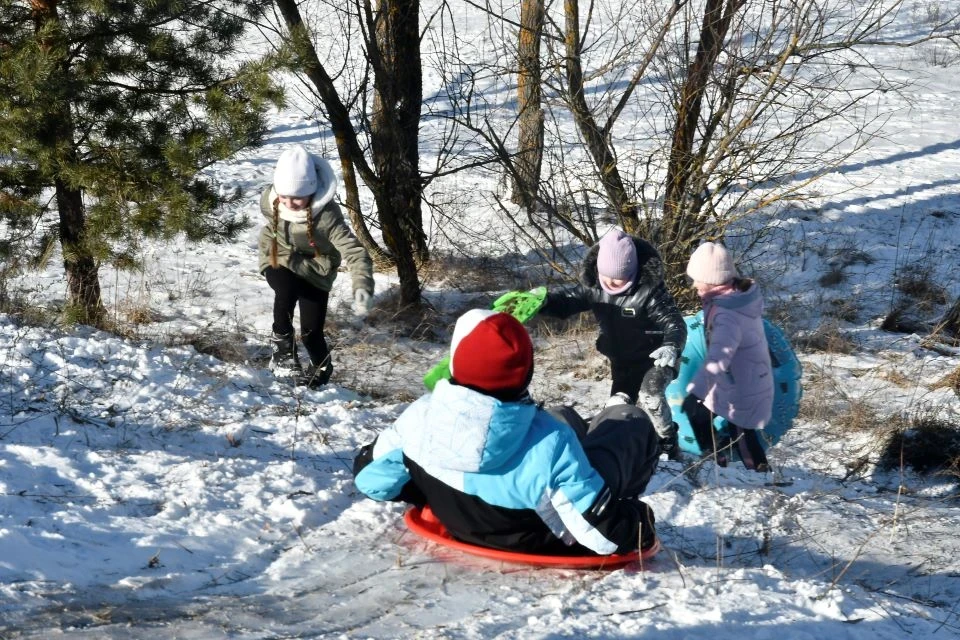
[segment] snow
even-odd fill
[[[816,185],[820,198],[780,213],[770,242],[754,250],[750,263],[769,294],[773,314],[807,330],[831,321],[854,346],[850,353],[803,350],[805,405],[795,427],[771,453],[772,475],[692,461],[662,463],[647,492],[665,550],[648,562],[609,572],[536,569],[458,555],[415,538],[401,525],[402,506],[368,501],[352,486],[352,456],[421,393],[419,377],[444,354],[444,326],[431,342],[380,316],[361,326],[350,317],[349,277],[340,276],[332,293],[328,326],[336,368],[332,384],[318,390],[291,387],[263,366],[272,297],[257,270],[256,225],[233,244],[200,247],[152,244],[143,274],[102,272],[104,295],[119,326],[132,327],[127,338],[86,328],[61,329],[0,315],[0,638],[398,638],[620,638],[770,640],[946,638],[960,636],[960,488],[957,476],[922,476],[853,464],[877,445],[877,433],[858,430],[842,407],[859,402],[878,418],[929,411],[957,424],[960,402],[955,392],[934,384],[960,365],[956,349],[930,349],[924,336],[881,332],[878,323],[891,308],[895,274],[916,263],[954,299],[959,294],[960,144],[955,137],[959,89],[951,70],[932,66],[911,52],[886,50],[869,54],[912,83],[905,91],[884,94],[889,115],[880,138]],[[588,415],[607,398],[606,363],[594,352],[592,327],[556,333],[533,322],[538,362],[532,393],[549,404],[569,402]],[[331,139],[297,105],[275,114],[266,144],[212,168],[212,178],[247,192],[240,212],[260,224],[256,201],[280,152],[293,141],[332,155]],[[465,291],[433,282],[425,295],[448,318],[470,305],[485,305],[498,291]],[[52,259],[50,269],[19,284],[32,302],[55,302],[63,297],[62,275]],[[497,189],[495,178],[477,173],[442,183],[452,202]],[[845,266],[846,278],[832,289],[818,284],[822,274],[856,249],[870,257]],[[480,199],[464,208],[468,220],[496,227],[489,210]],[[393,273],[376,273],[378,303],[398,284]],[[853,320],[827,317],[843,303],[853,307]],[[136,325],[130,318],[145,311],[150,321]]]

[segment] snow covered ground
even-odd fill
[[[419,378],[445,350],[381,316],[360,327],[349,317],[349,278],[338,279],[328,323],[336,367],[332,384],[318,391],[292,387],[263,368],[272,296],[256,269],[256,227],[232,245],[194,249],[156,244],[142,275],[103,273],[105,293],[120,325],[131,325],[133,315],[150,318],[127,338],[91,330],[42,328],[0,315],[0,638],[367,638],[524,638],[602,637],[812,640],[821,638],[886,639],[960,637],[960,487],[957,476],[920,477],[908,469],[881,472],[874,467],[876,435],[859,424],[883,424],[888,415],[931,413],[957,425],[960,397],[939,382],[960,365],[960,351],[915,335],[882,332],[878,325],[893,303],[895,278],[907,268],[919,270],[951,300],[960,294],[960,143],[955,126],[960,90],[953,68],[934,67],[913,52],[886,50],[877,55],[913,82],[905,92],[887,94],[892,114],[882,137],[818,185],[822,201],[784,215],[770,249],[754,258],[777,316],[831,328],[828,336],[847,345],[846,353],[809,347],[802,352],[806,396],[798,424],[772,452],[773,474],[665,460],[647,491],[666,550],[647,563],[607,572],[534,569],[457,556],[413,537],[401,524],[402,507],[365,500],[352,486],[352,455],[421,392]],[[532,392],[549,403],[571,402],[588,415],[606,399],[605,362],[593,352],[591,330],[557,332],[533,322],[538,364]],[[257,191],[269,181],[276,156],[292,141],[330,152],[330,141],[296,109],[275,114],[268,143],[215,168],[216,178],[248,190],[243,210],[256,220]],[[431,303],[447,312],[487,303],[496,293],[437,288],[426,291]],[[65,289],[55,268],[21,283],[30,300],[56,300]],[[845,266],[843,282],[825,287],[820,278],[855,248],[871,257]],[[397,284],[391,273],[377,273],[378,300]],[[562,366],[561,352],[583,360],[576,372]]]

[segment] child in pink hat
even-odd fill
[[[759,288],[753,280],[739,277],[730,253],[723,245],[706,241],[696,249],[690,259],[686,271],[702,301],[707,342],[707,355],[701,368],[688,386],[683,408],[689,418],[702,451],[714,451],[722,458],[724,449],[732,443],[737,446],[744,465],[762,472],[769,468],[758,433],[770,420],[774,394],[772,367],[762,319],[763,301]],[[729,433],[718,436],[712,427],[714,415],[723,416],[729,424]]]

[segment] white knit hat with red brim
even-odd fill
[[[467,312],[458,319],[454,329],[451,345],[450,369],[453,378],[457,383],[484,392],[499,393],[524,391],[529,383],[533,365],[533,349],[530,337],[523,325],[510,314],[488,310],[475,309]]]

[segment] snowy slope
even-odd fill
[[[602,637],[812,640],[821,638],[884,639],[960,637],[960,487],[957,476],[919,477],[909,469],[882,472],[874,468],[876,434],[859,427],[851,406],[883,423],[896,413],[931,413],[958,424],[960,397],[936,383],[960,365],[960,352],[915,335],[880,332],[879,323],[896,302],[895,280],[906,268],[920,271],[952,300],[960,294],[958,243],[960,232],[960,142],[955,129],[960,90],[953,68],[935,67],[912,50],[888,49],[872,54],[911,86],[886,95],[884,135],[818,184],[819,197],[778,214],[777,231],[747,261],[767,290],[772,316],[796,329],[819,330],[848,346],[846,354],[810,347],[802,351],[806,392],[800,421],[770,455],[776,472],[764,475],[697,462],[664,462],[647,491],[666,550],[647,564],[609,572],[530,569],[457,556],[412,537],[401,524],[402,506],[375,503],[357,495],[350,471],[353,454],[422,392],[419,377],[443,354],[445,325],[436,328],[437,341],[419,338],[381,313],[361,327],[349,317],[349,278],[336,282],[328,325],[336,367],[332,385],[318,391],[293,388],[263,368],[272,297],[256,269],[256,226],[233,244],[188,251],[178,245],[153,245],[143,274],[102,273],[104,295],[115,318],[133,336],[126,338],[82,328],[67,330],[29,326],[16,317],[0,316],[0,638],[158,638],[524,638]],[[561,333],[533,322],[538,364],[531,391],[549,404],[569,402],[588,415],[607,399],[606,363],[593,350],[591,328]],[[331,138],[296,105],[275,115],[267,144],[212,168],[213,178],[248,192],[240,212],[258,222],[257,198],[280,152],[293,141],[332,155]],[[484,305],[501,291],[476,291],[431,282],[425,294],[444,319],[469,305]],[[62,276],[54,259],[50,270],[20,282],[27,300],[53,303],[63,297]],[[498,189],[493,177],[473,174],[442,183],[452,200]],[[820,279],[856,249],[870,258],[845,264],[843,281],[827,287]],[[392,273],[377,273],[377,302],[382,305],[397,281]],[[492,226],[490,211],[480,200],[463,214]]]

